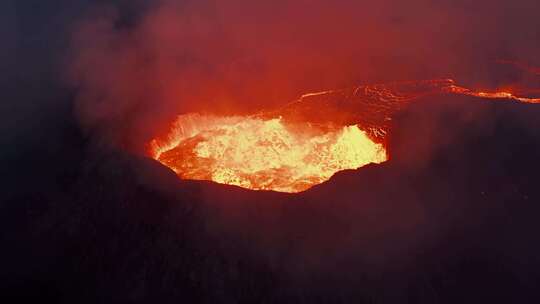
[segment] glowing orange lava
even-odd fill
[[[275,111],[262,113],[256,116],[219,117],[210,115],[190,114],[179,116],[165,137],[155,139],[151,143],[151,154],[157,160],[175,171],[182,179],[207,180],[258,190],[271,190],[283,192],[299,192],[326,181],[336,172],[347,169],[355,169],[370,163],[381,163],[388,159],[383,145],[394,114],[418,98],[439,93],[447,93],[527,103],[540,103],[540,98],[518,97],[507,91],[486,92],[474,91],[457,85],[450,79],[420,81],[360,86],[355,88],[307,94]]]
[[[449,91],[455,93],[479,97],[491,99],[502,99],[520,102],[525,103],[540,103],[540,98],[519,97],[509,92],[502,91],[488,92],[478,91],[474,91],[461,87],[456,86],[452,86]]]
[[[233,185],[256,190],[273,190],[283,192],[300,192],[327,180],[336,172],[347,169],[355,169],[370,163],[379,163],[386,160],[386,153],[382,145],[373,142],[357,126],[331,127],[315,127],[309,124],[286,124],[280,118],[266,119],[250,117],[226,117],[204,116],[196,114],[189,114],[178,117],[167,140],[153,142],[156,159],[174,170],[183,179],[210,180],[220,183]]]

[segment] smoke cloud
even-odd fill
[[[497,60],[520,60],[534,65],[540,45],[539,33],[540,21],[535,16],[535,1],[527,0],[509,3],[505,1],[406,1],[389,0],[367,3],[362,1],[342,0],[336,1],[308,0],[255,2],[244,0],[163,1],[151,4],[139,1],[135,5],[123,3],[92,8],[83,21],[74,26],[69,67],[70,81],[78,90],[77,113],[86,129],[136,149],[157,133],[163,133],[173,118],[179,114],[194,111],[208,111],[222,113],[246,113],[283,104],[306,92],[351,86],[360,83],[436,78],[454,78],[465,84],[485,88],[516,85],[527,73],[510,65],[497,64]]]

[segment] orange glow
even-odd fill
[[[510,92],[504,91],[487,92],[483,91],[474,91],[466,88],[453,85],[450,87],[449,91],[453,93],[466,95],[479,97],[491,99],[503,99],[520,102],[527,103],[540,103],[540,98],[519,97]]]
[[[540,103],[540,98],[534,98],[518,97],[508,92],[490,92],[492,93],[484,92],[470,92],[469,94],[474,96],[487,98],[496,99],[510,99],[521,102],[528,103]]]
[[[480,97],[495,98],[513,98],[513,96],[511,93],[505,92],[495,92],[491,93],[483,92],[479,92],[475,94]]]
[[[327,180],[336,172],[347,169],[355,169],[370,163],[381,163],[387,159],[385,150],[381,144],[376,144],[362,131],[356,126],[330,127],[318,127],[308,124],[286,124],[280,118],[264,119],[249,117],[221,117],[190,114],[178,117],[167,140],[163,141],[154,140],[155,159],[174,170],[183,179],[208,180],[256,190],[271,190],[283,192],[300,192]]]
[[[257,190],[270,190],[293,193],[302,191],[327,180],[336,172],[348,169],[356,169],[371,163],[380,163],[387,160],[387,152],[382,144],[389,129],[388,123],[394,113],[417,98],[431,94],[446,93],[530,103],[539,103],[540,99],[518,97],[507,91],[491,92],[474,91],[457,85],[450,79],[361,86],[356,88],[305,94],[297,100],[274,112],[266,112],[256,116],[242,116],[220,117],[211,115],[189,114],[179,116],[173,124],[168,134],[151,142],[151,155],[157,160],[175,171],[181,179],[206,180]]]

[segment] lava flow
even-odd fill
[[[257,190],[271,190],[283,192],[300,192],[327,180],[335,173],[342,170],[359,168],[370,163],[380,163],[387,160],[387,153],[384,147],[385,141],[393,114],[421,96],[440,93],[465,95],[493,99],[505,99],[518,102],[537,103],[540,99],[517,97],[507,92],[477,92],[457,85],[450,79],[361,86],[350,89],[307,94],[278,110],[251,116],[219,117],[210,115],[188,114],[179,116],[166,137],[154,139],[151,143],[152,157],[175,171],[181,179],[206,180]]]

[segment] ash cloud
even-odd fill
[[[509,4],[505,1],[447,1],[437,2],[418,0],[405,2],[390,0],[368,3],[347,0],[333,1],[310,1],[306,0],[254,2],[245,0],[223,1],[163,1],[148,3],[139,1],[134,5],[124,2],[93,7],[83,20],[73,27],[69,66],[70,83],[78,89],[77,113],[86,129],[126,146],[137,149],[157,133],[162,133],[177,114],[193,111],[209,111],[223,113],[240,113],[251,112],[285,103],[306,92],[351,86],[359,83],[438,78],[454,78],[463,83],[482,88],[490,88],[515,85],[524,78],[524,72],[495,62],[500,59],[517,59],[534,64],[540,45],[538,30],[540,22],[535,16],[536,1],[520,1]]]

